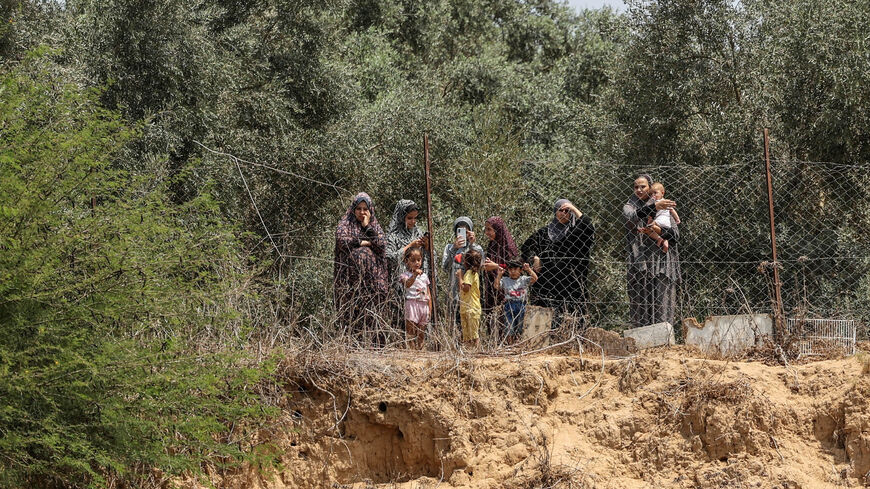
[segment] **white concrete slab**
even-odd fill
[[[697,346],[706,352],[726,354],[738,353],[760,343],[762,337],[773,335],[773,320],[768,314],[747,315],[709,316],[701,326],[694,318],[688,318],[683,321],[684,342],[688,345]]]
[[[523,334],[520,339],[523,349],[530,350],[545,347],[549,345],[551,323],[553,319],[554,313],[551,308],[527,305],[524,320]]]
[[[637,349],[644,349],[662,346],[675,345],[675,338],[673,326],[668,321],[656,324],[635,328],[624,330],[622,335],[626,338],[634,338]]]

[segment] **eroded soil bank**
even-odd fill
[[[593,355],[540,355],[476,358],[436,353],[376,352],[289,359],[284,369],[283,419],[256,434],[258,441],[276,449],[283,465],[275,472],[260,475],[252,469],[212,477],[214,486],[232,488],[429,487],[481,489],[551,487],[646,488],[661,487],[690,488],[748,487],[779,488],[856,487],[863,485],[870,470],[870,380],[860,356],[784,367],[755,362],[710,360],[684,347],[649,351],[628,358],[603,360]]]

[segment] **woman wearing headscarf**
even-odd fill
[[[511,234],[502,218],[494,215],[485,221],[484,235],[489,239],[486,250],[486,259],[484,263],[483,304],[483,314],[486,322],[493,332],[496,328],[499,308],[497,307],[502,301],[504,295],[502,290],[494,288],[498,268],[504,268],[509,261],[515,258],[519,258],[519,251]]]
[[[627,260],[627,284],[630,307],[630,316],[633,326],[637,327],[664,322],[674,323],[678,285],[681,281],[678,245],[680,233],[676,222],[671,218],[671,228],[663,228],[653,224],[647,225],[647,217],[655,215],[657,210],[672,209],[677,205],[674,201],[666,199],[654,200],[651,195],[652,178],[648,175],[640,175],[634,180],[633,193],[623,207],[623,215],[625,219]],[[669,241],[670,249],[666,253],[659,249],[654,240],[647,236],[652,230]]]
[[[466,216],[461,216],[454,221],[453,228],[454,241],[447,243],[443,251],[441,267],[447,273],[448,285],[448,304],[449,316],[456,324],[460,324],[459,301],[459,287],[456,272],[462,270],[461,256],[467,251],[473,249],[479,252],[482,258],[486,257],[483,248],[476,243],[476,239],[471,218]],[[466,228],[466,240],[462,239],[458,232],[459,228]]]
[[[415,225],[419,214],[419,208],[413,201],[402,199],[397,202],[386,233],[386,255],[389,266],[389,280],[393,287],[393,291],[390,301],[394,306],[394,325],[404,328],[404,303],[405,289],[398,278],[404,270],[404,265],[403,261],[405,252],[409,247],[423,247],[423,259],[422,270],[430,276],[429,265],[428,240],[424,238],[424,232]]]
[[[429,273],[428,240],[424,238],[424,232],[415,225],[419,214],[419,208],[413,201],[404,199],[397,202],[386,233],[386,254],[390,267],[391,281],[404,270],[403,259],[406,249],[410,247],[424,247],[423,260],[423,271]],[[400,292],[404,292],[400,285]]]
[[[560,199],[555,202],[553,209],[553,217],[548,225],[543,227],[531,235],[523,244],[521,248],[523,260],[531,264],[538,275],[538,281],[530,287],[531,304],[549,307],[554,310],[553,329],[560,327],[563,313],[574,314],[584,324],[588,299],[587,280],[591,253],[594,243],[594,226],[590,218],[582,212],[567,199]]]
[[[356,334],[371,335],[380,329],[383,322],[384,308],[388,292],[388,272],[386,256],[386,241],[384,233],[375,216],[375,210],[371,198],[365,193],[359,193],[354,198],[349,208],[337,225],[335,244],[334,285],[334,300],[337,313],[343,327],[347,327]]]

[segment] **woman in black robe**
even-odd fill
[[[559,328],[565,313],[572,314],[580,320],[581,328],[585,323],[588,298],[587,279],[591,254],[594,243],[594,227],[590,218],[577,209],[571,202],[565,199],[559,199],[554,206],[554,216],[550,223],[532,234],[521,246],[521,252],[524,262],[531,263],[538,276],[537,282],[530,287],[531,304],[552,308],[554,312],[553,329]]]

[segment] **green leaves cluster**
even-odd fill
[[[553,199],[571,197],[596,221],[595,292],[616,325],[625,311],[620,205],[636,170],[658,168],[687,221],[683,251],[686,264],[741,260],[745,265],[686,269],[686,284],[704,312],[735,282],[759,284],[753,306],[767,295],[754,263],[768,257],[760,160],[760,127],[771,127],[777,171],[781,253],[792,262],[817,250],[831,256],[862,257],[869,244],[870,219],[859,203],[870,199],[867,171],[870,111],[867,98],[870,18],[868,1],[632,0],[623,14],[607,10],[576,12],[553,0],[263,0],[243,2],[216,0],[71,0],[63,3],[21,0],[0,5],[0,52],[4,65],[0,137],[0,320],[8,332],[0,342],[3,395],[2,453],[8,462],[7,480],[21,481],[26,466],[45,476],[68,462],[58,479],[67,483],[149,464],[178,469],[185,464],[167,454],[205,453],[206,438],[169,424],[194,419],[207,432],[228,415],[216,407],[202,420],[185,410],[226,397],[227,362],[190,352],[187,339],[247,321],[257,332],[330,312],[332,232],[351,195],[363,189],[373,196],[383,225],[398,198],[422,201],[421,134],[430,133],[436,243],[444,243],[455,216],[470,215],[478,222],[500,213],[519,241],[546,222]],[[826,299],[825,309],[870,315],[864,260],[803,264],[782,270],[787,290]],[[245,287],[233,282],[250,264],[238,257],[274,258],[273,239],[282,255]],[[261,293],[262,302],[241,313],[229,290]],[[41,44],[50,48],[39,58],[21,63]],[[199,377],[207,364],[218,370],[212,377]],[[167,398],[182,411],[159,408]],[[138,423],[153,418],[162,429]],[[811,166],[793,160],[832,163]]]
[[[229,352],[211,353],[190,343],[203,326],[220,319],[203,314],[210,304],[221,302],[230,276],[219,268],[232,262],[237,243],[207,191],[179,205],[169,204],[167,184],[113,166],[112,159],[136,135],[116,113],[100,107],[97,92],[81,90],[47,74],[40,58],[4,69],[0,76],[0,326],[0,487],[104,486],[107,479],[136,481],[155,467],[167,475],[197,469],[200,462],[217,454],[239,458],[241,447],[228,431],[228,423],[248,418],[259,407],[252,388],[265,370],[247,370]]]

